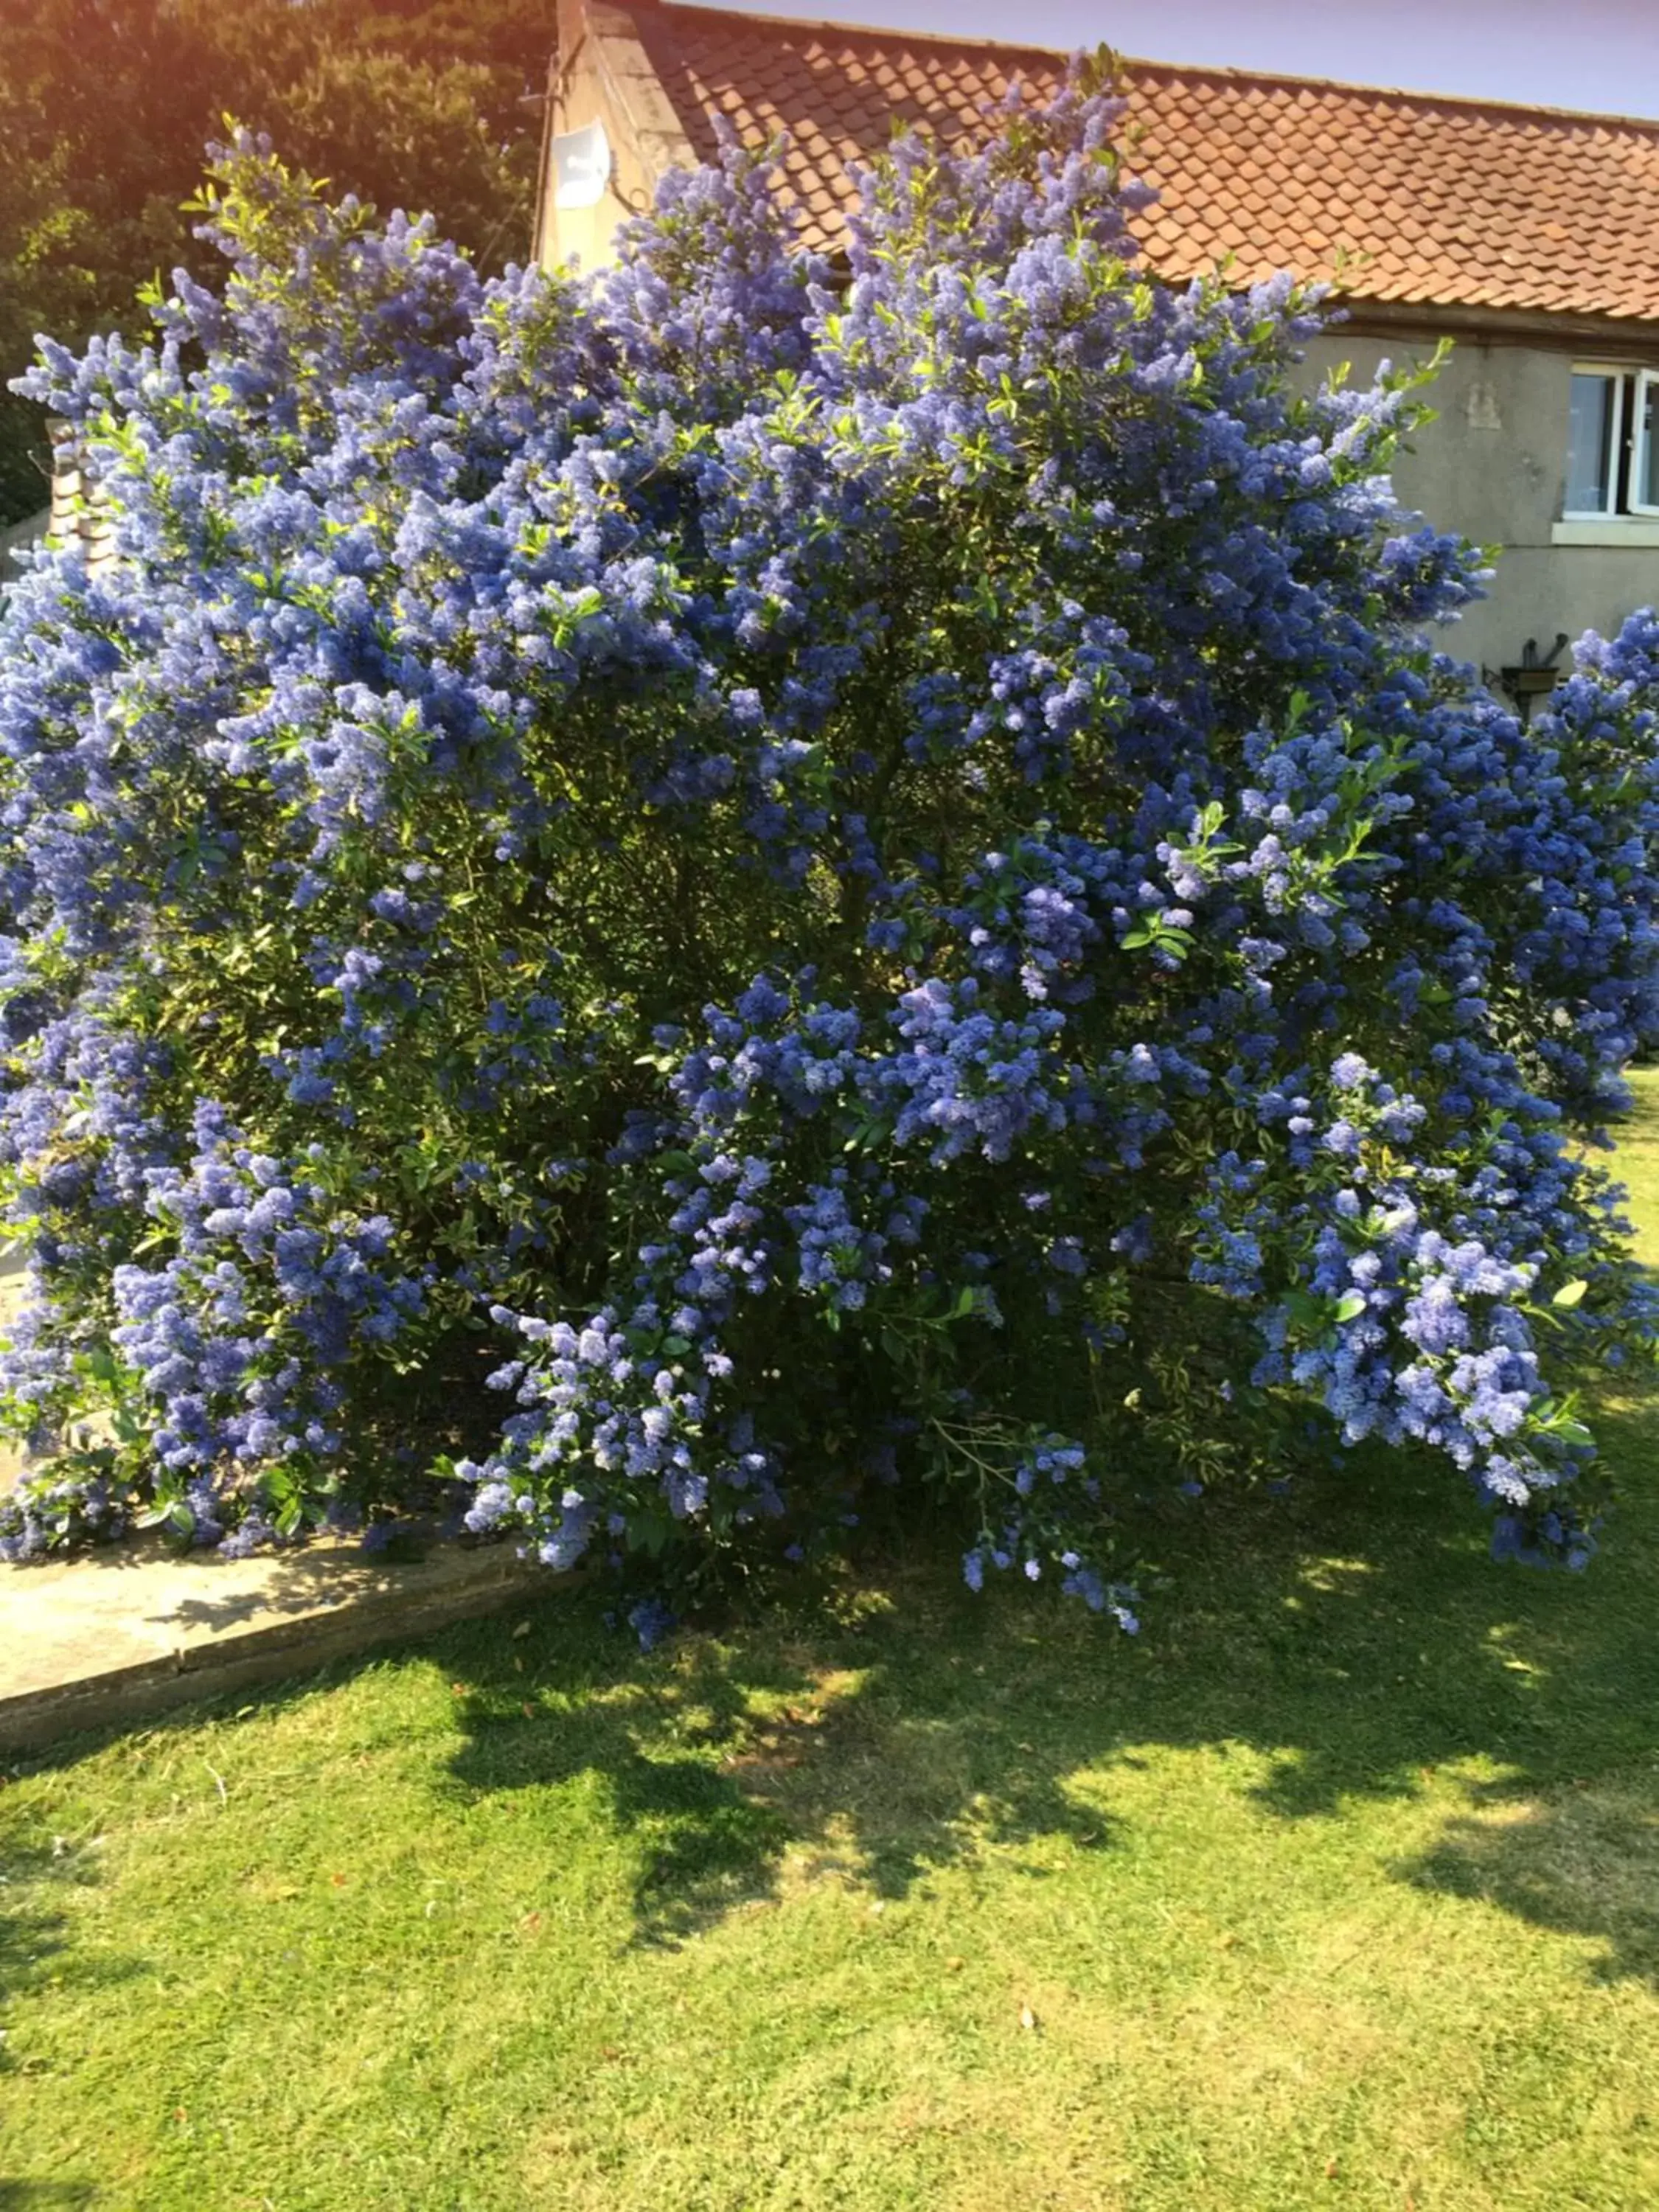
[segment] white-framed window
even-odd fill
[[[1613,364],[1575,363],[1571,373],[1566,483],[1562,517],[1567,520],[1607,520],[1620,516],[1659,517],[1659,370]]]
[[[1636,376],[1630,484],[1630,505],[1632,513],[1659,516],[1659,372],[1644,369]]]

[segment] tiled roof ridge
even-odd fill
[[[1498,117],[1588,125],[1659,138],[1659,118],[1580,109],[1279,71],[1242,70],[1229,65],[1171,62],[1112,51],[1123,70],[1139,75],[1347,94]],[[757,25],[804,34],[830,33],[890,41],[903,40],[964,52],[1030,55],[1064,64],[1079,49],[964,33],[922,30],[900,26],[837,18],[796,17],[707,4],[707,0],[624,0],[630,10],[661,22],[684,17],[713,17],[726,24]]]

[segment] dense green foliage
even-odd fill
[[[388,208],[436,210],[447,233],[492,267],[526,251],[542,88],[554,39],[552,0],[0,0],[0,387],[27,367],[40,331],[76,344],[94,331],[132,325],[137,289],[179,264],[199,268],[215,257],[195,240],[185,206],[199,180],[204,146],[231,113],[334,185]],[[42,410],[0,389],[0,526],[44,504]]]

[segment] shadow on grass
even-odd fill
[[[434,1778],[441,1796],[469,1802],[520,1792],[546,1834],[545,1875],[556,1887],[574,1797],[608,1821],[629,1866],[635,1941],[670,1944],[792,1881],[837,1878],[896,1899],[990,1847],[1016,1853],[1039,1880],[1054,1844],[1109,1853],[1120,1838],[1114,1776],[1164,1747],[1241,1753],[1241,1790],[1285,1822],[1334,1820],[1355,1802],[1416,1795],[1432,1770],[1458,1767],[1463,1802],[1437,1846],[1401,1879],[1479,1896],[1534,1924],[1595,1941],[1609,1973],[1655,1974],[1659,1818],[1659,1640],[1651,1632],[1659,1540],[1659,1413],[1623,1409],[1607,1425],[1632,1495],[1587,1576],[1537,1574],[1488,1559],[1481,1518],[1452,1475],[1420,1462],[1362,1458],[1282,1499],[1182,1503],[1150,1529],[1166,1575],[1146,1587],[1144,1635],[1133,1641],[1041,1589],[966,1593],[942,1533],[916,1528],[831,1602],[678,1635],[647,1656],[600,1625],[605,1595],[565,1584],[501,1619],[462,1624],[410,1649],[457,1683],[463,1741]],[[33,1968],[58,1936],[48,1915],[0,1940],[0,1994],[26,1954]],[[263,1693],[260,1709],[316,1691],[315,1679]],[[337,1683],[388,1655],[329,1668]],[[158,1734],[192,1726],[188,1711],[156,1725]],[[86,1743],[30,1765],[74,1761]]]
[[[0,1856],[0,2014],[10,2001],[62,1971],[68,1961],[67,1916],[57,1907],[52,1893],[64,1878],[87,1879],[77,1861],[55,1856],[46,1849],[11,1846]],[[9,2042],[0,2044],[0,2077],[16,2063]]]
[[[1420,1887],[1482,1901],[1556,1933],[1595,1940],[1601,1948],[1589,1970],[1601,1981],[1635,1977],[1659,1989],[1659,1784],[1652,1778],[1615,1776],[1530,1802],[1500,1801],[1451,1823],[1431,1850],[1396,1870]]]
[[[1637,1477],[1624,1526],[1604,1565],[1611,1601],[1603,1605],[1593,1578],[1584,1587],[1585,1606],[1565,1605],[1555,1638],[1506,1638],[1506,1668],[1526,1681],[1527,1644],[1549,1651],[1554,1671],[1538,1676],[1527,1704],[1528,1757],[1513,1775],[1469,1790],[1468,1811],[1449,1821],[1432,1847],[1395,1871],[1418,1886],[1481,1901],[1541,1928],[1597,1944],[1589,1971],[1601,1980],[1635,1978],[1659,1989],[1659,1656],[1652,1633],[1653,1594],[1659,1575],[1655,1506],[1659,1498],[1659,1408],[1624,1406],[1600,1425],[1610,1449]]]
[[[1013,1742],[1020,1729],[986,1722],[980,1695],[990,1687],[968,1668],[968,1684],[945,1683],[957,1653],[922,1679],[896,1615],[864,1625],[829,1617],[722,1638],[689,1635],[649,1660],[618,1653],[608,1679],[579,1661],[580,1686],[556,1662],[538,1698],[526,1699],[519,1674],[475,1668],[462,1713],[470,1737],[452,1763],[451,1780],[469,1796],[523,1789],[558,1790],[581,1777],[598,1777],[613,1822],[635,1846],[634,1901],[637,1941],[672,1943],[733,1907],[774,1893],[786,1845],[805,1845],[811,1873],[838,1875],[895,1898],[987,1834],[1033,1836],[1066,1831],[1085,1844],[1102,1838],[1101,1814],[1070,1802],[1034,1744]],[[939,1596],[933,1577],[917,1577],[909,1589],[925,1619],[933,1617]]]
[[[557,1655],[531,1685],[516,1670],[523,1653],[510,1641],[501,1650],[482,1637],[467,1655],[467,1696],[460,1712],[469,1739],[453,1761],[452,1781],[468,1796],[526,1788],[555,1792],[588,1776],[599,1777],[611,1821],[635,1842],[635,1905],[641,1940],[672,1940],[762,1886],[787,1836],[783,1820],[741,1790],[726,1771],[726,1753],[751,1735],[745,1723],[750,1697],[759,1689],[807,1691],[804,1670],[753,1651],[740,1663],[703,1639],[687,1638],[674,1661],[637,1659],[602,1628],[591,1598],[573,1599],[575,1620],[542,1616],[556,1640]]]
[[[70,1942],[70,1918],[58,1902],[66,1888],[92,1884],[99,1879],[95,1853],[56,1840],[47,1844],[0,1839],[0,2023],[3,2022],[11,2001],[44,1984],[100,1985],[125,1979],[141,1970],[135,1963],[115,1957],[89,1957]],[[0,2077],[27,2063],[8,2039],[0,2042]]]
[[[14,2001],[46,1985],[69,1988],[106,1985],[129,1978],[139,1969],[125,1960],[87,1955],[70,1942],[70,1918],[58,1902],[66,1886],[87,1884],[98,1879],[92,1855],[56,1842],[36,1845],[0,1838],[0,2024],[10,2021]],[[90,2184],[72,2180],[15,2178],[0,2174],[0,2212],[64,2212],[95,2203],[97,2193]],[[0,2042],[0,2101],[15,2094],[14,2077],[27,2077],[44,2063],[12,2030]]]
[[[1438,1468],[1355,1460],[1346,1472],[1284,1504],[1205,1504],[1170,1518],[1162,1533],[1168,1588],[1152,1593],[1139,1642],[1024,1589],[970,1598],[925,1538],[860,1586],[862,1605],[720,1633],[685,1633],[647,1657],[596,1638],[592,1600],[568,1596],[538,1610],[533,1672],[507,1630],[477,1635],[466,1652],[465,1742],[452,1763],[451,1783],[466,1794],[560,1789],[593,1778],[635,1853],[638,1939],[673,1942],[737,1905],[775,1893],[785,1870],[842,1876],[895,1898],[988,1844],[1113,1847],[1112,1771],[1155,1747],[1233,1747],[1255,1755],[1249,1795],[1286,1821],[1333,1818],[1352,1801],[1416,1794],[1434,1769],[1478,1760],[1488,1778],[1465,1783],[1468,1814],[1406,1880],[1475,1892],[1536,1924],[1599,1939],[1613,1972],[1654,1971],[1659,1774],[1651,1759],[1659,1693],[1659,1641],[1650,1632],[1656,1544],[1650,1494],[1626,1508],[1606,1554],[1587,1577],[1543,1575],[1491,1562],[1475,1510]],[[1625,1465],[1654,1458],[1656,1421],[1625,1416]]]

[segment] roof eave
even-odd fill
[[[1585,314],[1517,307],[1490,307],[1452,302],[1401,303],[1337,294],[1328,301],[1343,317],[1340,328],[1358,333],[1449,335],[1493,344],[1540,344],[1561,351],[1592,349],[1602,356],[1653,361],[1659,341],[1659,316]]]

